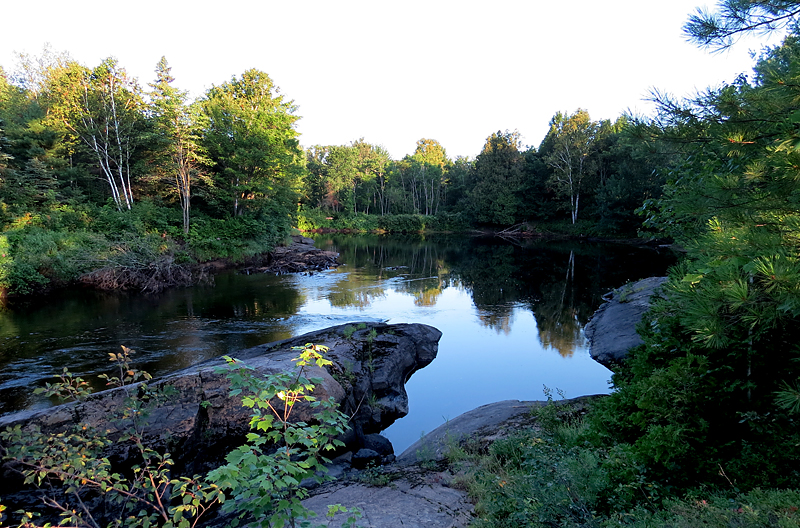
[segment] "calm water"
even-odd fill
[[[422,322],[442,330],[438,359],[409,380],[410,414],[385,431],[399,453],[427,431],[476,406],[504,399],[542,399],[544,386],[563,391],[568,396],[608,392],[609,371],[589,358],[582,330],[604,293],[631,280],[664,273],[674,259],[670,254],[610,244],[507,242],[494,238],[336,235],[316,237],[316,246],[340,252],[343,267],[321,274],[276,276],[227,273],[216,277],[215,285],[173,290],[160,295],[114,294],[72,290],[11,307],[0,313],[0,413],[50,405],[31,391],[65,366],[93,381],[107,369],[107,356],[122,344],[135,349],[138,366],[158,376],[211,357],[338,324],[356,321]]]

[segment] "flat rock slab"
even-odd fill
[[[341,504],[349,508],[355,507],[361,510],[363,516],[355,523],[362,528],[458,528],[466,527],[472,519],[473,505],[468,501],[466,492],[448,487],[448,479],[435,472],[427,472],[423,474],[413,474],[394,481],[387,486],[371,487],[365,484],[332,484],[303,502],[307,507],[318,513],[315,524],[339,528],[347,518],[347,514],[339,513],[332,519],[324,517],[329,505]]]
[[[608,300],[598,308],[584,329],[589,345],[591,357],[603,365],[611,369],[626,359],[629,349],[644,343],[636,331],[636,327],[650,307],[650,299],[667,280],[667,277],[651,277],[624,286],[607,294]]]
[[[522,429],[536,426],[536,418],[531,410],[548,404],[546,401],[532,401],[506,400],[481,406],[456,417],[435,429],[406,449],[397,459],[396,464],[402,466],[423,462],[443,460],[446,452],[452,444],[462,442],[469,438],[485,446],[498,439],[506,437]],[[584,396],[573,399],[553,402],[558,405],[568,402],[577,406],[582,406],[598,396]]]

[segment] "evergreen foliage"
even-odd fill
[[[683,103],[662,99],[659,120],[646,125],[687,154],[682,163],[674,165],[663,199],[646,203],[647,225],[663,229],[687,248],[687,260],[673,272],[662,301],[640,329],[646,344],[633,351],[628,367],[613,376],[616,390],[600,407],[593,424],[605,439],[620,443],[664,482],[677,486],[732,482],[744,490],[760,485],[793,485],[800,473],[800,459],[795,447],[799,440],[792,406],[785,404],[800,374],[800,309],[799,214],[797,108],[800,67],[797,37],[791,36],[779,47],[766,51],[757,65],[754,84],[743,79]],[[784,389],[784,406],[776,405],[775,392]]]

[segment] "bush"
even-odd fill
[[[204,261],[216,258],[229,258],[235,261],[248,257],[271,251],[274,247],[288,236],[288,224],[283,225],[273,220],[248,217],[238,217],[230,219],[216,219],[205,217],[196,217],[191,225],[188,237],[189,246],[192,252],[199,261]]]
[[[298,370],[259,377],[240,362],[227,358],[231,368],[227,373],[232,386],[231,396],[242,396],[242,404],[253,411],[248,442],[228,455],[228,463],[205,476],[179,477],[172,476],[170,453],[158,453],[144,444],[144,431],[151,420],[150,412],[175,390],[169,386],[153,387],[148,384],[150,376],[131,367],[131,351],[123,346],[121,353],[109,355],[119,375],[103,376],[111,386],[125,388],[127,395],[116,419],[130,425],[120,441],[130,443],[131,457],[139,462],[127,472],[113,466],[102,452],[112,441],[102,432],[82,424],[67,432],[46,434],[37,429],[7,428],[0,435],[4,443],[4,460],[12,460],[22,469],[27,484],[33,484],[42,490],[44,502],[60,520],[59,524],[83,528],[130,526],[158,526],[166,528],[194,528],[207,512],[221,503],[224,512],[237,514],[232,527],[242,519],[266,527],[295,526],[295,520],[311,518],[314,514],[299,502],[307,493],[300,483],[305,479],[325,480],[322,451],[340,443],[332,437],[344,432],[348,418],[338,410],[335,402],[318,400],[311,394],[319,378],[305,378],[305,368],[311,364],[321,367],[331,363],[323,357],[326,347],[309,344],[299,348]],[[65,369],[57,382],[36,391],[77,401],[88,395],[85,382]],[[289,422],[288,417],[295,404],[305,404],[314,409],[318,423]],[[344,511],[350,515],[343,526],[353,526],[360,514],[358,510],[335,505],[329,507],[329,515]],[[20,527],[37,528],[35,513],[21,512]],[[4,520],[4,507],[0,504],[0,520]],[[232,496],[226,500],[224,490],[229,490]]]
[[[333,228],[333,215],[321,209],[309,207],[302,205],[297,215],[297,228],[302,231],[311,231],[321,229],[329,229]]]
[[[726,484],[728,478],[743,490],[765,485],[789,486],[800,477],[800,456],[795,447],[800,442],[795,415],[775,404],[775,394],[781,379],[790,380],[797,374],[795,342],[796,327],[776,325],[770,329],[774,338],[758,342],[755,338],[747,339],[747,333],[721,348],[710,347],[687,331],[684,321],[687,313],[699,306],[679,297],[658,301],[639,327],[645,343],[630,352],[625,366],[613,375],[614,392],[598,404],[591,418],[595,446],[620,444],[640,464],[647,465],[653,478],[678,489],[686,489],[705,483]],[[672,272],[685,277],[686,264]],[[738,331],[732,324],[727,332]]]
[[[84,231],[51,231],[38,227],[28,227],[23,229],[8,231],[2,237],[5,241],[4,258],[0,260],[0,283],[4,283],[10,293],[25,295],[35,292],[51,282],[62,284],[76,280],[80,275],[95,268],[98,256],[109,250],[111,244],[101,235]]]
[[[227,464],[209,473],[209,478],[232,495],[232,499],[221,506],[224,512],[239,512],[238,519],[250,514],[263,527],[295,526],[295,519],[305,519],[314,515],[300,501],[309,494],[301,484],[306,479],[321,483],[327,470],[323,463],[331,462],[321,454],[344,444],[335,437],[343,434],[349,418],[341,412],[333,399],[318,400],[310,394],[322,378],[306,378],[306,367],[312,366],[323,367],[332,363],[321,355],[328,351],[327,347],[308,344],[297,348],[300,352],[297,363],[298,371],[274,374],[260,377],[236,360],[226,357],[230,370],[227,375],[232,387],[231,396],[241,396],[243,405],[252,410],[251,429],[246,444],[232,451],[226,458]],[[315,411],[316,423],[292,422],[288,419],[297,405],[307,405]]]
[[[698,527],[719,528],[736,527],[741,528],[792,527],[800,526],[800,512],[797,507],[800,502],[800,492],[796,490],[763,490],[757,489],[747,493],[734,495],[731,497],[721,493],[712,493],[696,491],[684,498],[666,500],[658,509],[654,510],[642,507],[623,512],[618,512],[603,521],[599,526],[607,528],[626,526],[633,528],[669,527],[674,528],[694,528]]]

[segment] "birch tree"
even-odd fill
[[[137,143],[137,130],[142,118],[143,102],[140,89],[137,84],[113,58],[108,58],[94,70],[90,70],[76,63],[71,63],[56,75],[49,87],[51,102],[49,106],[50,117],[65,128],[93,153],[103,178],[108,184],[117,210],[131,209],[134,198],[131,183],[131,167],[133,154]]]
[[[545,162],[553,171],[550,182],[557,194],[568,197],[572,224],[576,222],[578,216],[582,189],[585,179],[591,175],[595,169],[592,155],[594,151],[596,138],[599,127],[598,123],[592,122],[587,111],[578,109],[575,113],[569,116],[560,112],[551,119],[549,132],[543,143],[542,149],[549,151],[545,156]]]

